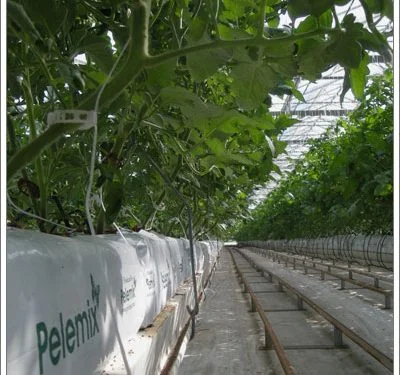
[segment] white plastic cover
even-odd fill
[[[135,335],[140,328],[150,325],[180,284],[191,276],[191,266],[188,240],[170,238],[143,231],[139,233],[124,231],[116,235],[62,237],[24,230],[9,228],[7,232],[7,373],[12,374],[91,374],[109,361],[111,355]],[[214,252],[203,244],[195,243],[196,269],[205,279],[212,263],[218,255],[218,243]]]

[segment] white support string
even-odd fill
[[[90,165],[89,176],[89,180],[86,193],[85,204],[85,209],[88,223],[91,235],[96,235],[90,212],[90,201],[93,182],[96,153],[97,143],[98,130],[96,121],[94,128],[92,147],[91,161]],[[130,37],[125,44],[122,50],[110,71],[105,81],[101,87],[97,96],[94,109],[95,113],[98,113],[99,105],[101,96],[103,92],[119,62],[121,58],[129,44]],[[102,206],[105,212],[105,207],[102,201]]]
[[[113,223],[114,227],[116,228],[118,232],[121,236],[127,245],[130,246],[130,244],[120,229],[118,225],[114,222]]]
[[[53,112],[48,115],[48,125],[59,123],[74,123],[78,121],[82,123],[81,130],[89,129],[92,125],[94,129],[93,138],[91,159],[89,173],[89,180],[86,193],[85,206],[86,215],[91,235],[96,235],[90,212],[90,201],[93,182],[98,132],[97,123],[97,117],[99,106],[101,96],[106,86],[109,82],[121,58],[129,44],[130,40],[129,37],[124,46],[102,85],[96,98],[94,111],[70,110],[65,111],[61,110]],[[9,203],[15,210],[33,218],[67,229],[69,231],[73,231],[73,229],[47,219],[35,214],[30,213],[17,206],[10,198],[7,191],[7,199]],[[102,209],[105,211],[102,195],[100,196]]]
[[[54,225],[60,227],[67,229],[69,232],[73,232],[74,230],[73,228],[60,224],[44,218],[32,213],[30,213],[17,206],[12,200],[9,195],[7,190],[7,200],[10,205],[18,212],[20,212],[27,216],[46,222]]]

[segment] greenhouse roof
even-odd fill
[[[274,161],[281,171],[283,176],[293,170],[295,162],[309,149],[308,140],[320,138],[330,127],[336,124],[337,120],[357,108],[359,103],[350,90],[341,98],[345,73],[344,68],[337,65],[324,72],[320,78],[314,82],[299,78],[296,82],[296,88],[304,96],[304,102],[293,96],[286,95],[282,97],[273,96],[270,111],[273,115],[284,113],[298,119],[297,123],[283,131],[280,136],[280,140],[287,142],[286,153],[277,156]],[[339,19],[343,19],[351,10],[357,16],[357,22],[367,23],[363,10],[358,0],[354,0],[346,6],[336,8]],[[260,187],[256,190],[253,199],[256,207],[278,184],[282,177],[277,173],[271,173],[272,178],[265,187]],[[368,65],[369,76],[379,75],[392,63],[384,57],[376,54],[370,56],[370,61]],[[386,17],[377,21],[377,27],[380,32],[387,33],[389,42],[393,45],[393,37],[392,33],[393,25]]]

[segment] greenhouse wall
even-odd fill
[[[277,240],[259,241],[249,241],[239,242],[239,246],[252,246],[281,252],[285,252],[325,259],[347,261],[372,266],[383,267],[389,269],[393,269],[393,249],[394,247],[393,236],[387,235],[340,235],[328,237],[309,239]]]

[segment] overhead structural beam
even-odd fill
[[[336,109],[332,110],[296,110],[285,112],[287,113],[285,114],[289,114],[293,116],[299,116],[300,118],[310,116],[343,116],[355,110],[353,109]],[[286,113],[282,111],[281,111],[271,111],[270,114],[274,115],[278,115]]]

